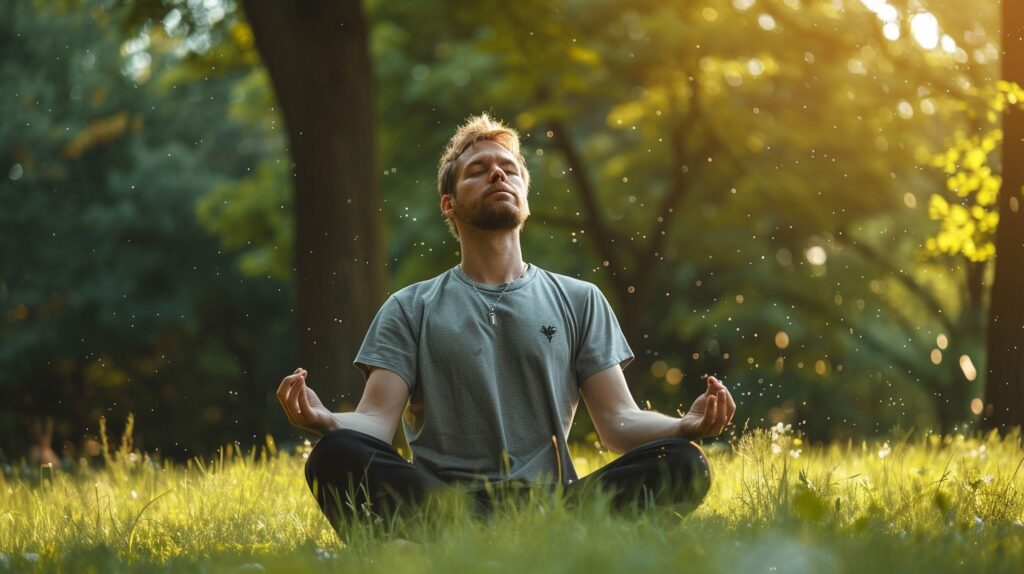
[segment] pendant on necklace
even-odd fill
[[[492,310],[489,314],[490,322],[492,325],[496,325],[496,316],[495,314]]]

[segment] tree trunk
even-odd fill
[[[273,83],[287,130],[294,170],[296,308],[299,330],[299,365],[310,372],[310,383],[329,407],[352,405],[358,400],[364,381],[350,365],[386,290],[385,258],[380,227],[381,200],[377,184],[374,130],[373,80],[368,48],[368,26],[359,0],[285,2],[244,0],[242,4],[253,31],[255,43]]]
[[[970,406],[971,398],[977,396],[984,379],[972,381],[968,380],[960,364],[960,357],[965,354],[978,363],[975,367],[982,368],[984,362],[977,354],[976,343],[982,339],[984,332],[984,279],[987,263],[964,261],[963,308],[947,333],[949,345],[943,352],[943,360],[949,374],[946,388],[936,402],[940,433],[951,434],[958,430],[958,426],[969,421],[973,424],[974,419],[971,415]]]
[[[1024,424],[1024,273],[1021,266],[1024,261],[1024,204],[1024,162],[1019,161],[1024,155],[1024,112],[1016,106],[1008,106],[1003,117],[1004,140],[1002,150],[1003,181],[998,203],[1000,219],[996,233],[996,262],[988,324],[986,396],[982,428],[1006,430]],[[1002,0],[1003,47],[1002,74],[1004,80],[1024,85],[1024,6],[1019,2]]]

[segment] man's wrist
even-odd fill
[[[321,434],[324,435],[334,430],[342,428],[339,418],[337,413],[332,413],[323,426],[319,429]]]
[[[677,420],[676,431],[677,437],[692,441],[697,440],[700,438],[694,431],[692,425],[686,424],[685,415]]]

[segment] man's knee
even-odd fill
[[[676,488],[684,488],[685,496],[692,503],[699,504],[705,497],[710,489],[712,477],[711,469],[704,451],[693,442],[683,439],[673,439],[667,442],[660,448],[659,459],[663,460],[666,467]]]
[[[312,489],[315,481],[338,482],[343,476],[353,474],[363,474],[374,453],[373,449],[366,445],[359,433],[345,429],[339,429],[330,432],[320,438],[311,451],[305,465],[305,472],[307,481]]]

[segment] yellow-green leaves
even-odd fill
[[[1001,176],[993,172],[990,162],[1003,138],[1002,130],[997,127],[998,115],[1008,105],[1024,105],[1024,89],[1013,83],[1001,81],[983,94],[989,106],[985,117],[990,125],[981,135],[968,136],[963,133],[957,133],[950,148],[932,158],[929,163],[947,174],[946,193],[936,193],[931,196],[928,209],[929,219],[941,222],[937,234],[926,240],[925,248],[929,255],[962,255],[975,262],[987,261],[995,255],[994,236],[999,217],[996,205],[1002,181]]]
[[[979,205],[973,205],[970,209],[958,204],[950,204],[940,194],[932,194],[928,211],[930,219],[942,222],[938,235],[926,239],[926,249],[931,254],[943,253],[953,255],[962,254],[972,261],[986,261],[995,255],[994,233],[998,220],[998,212],[989,210]]]

